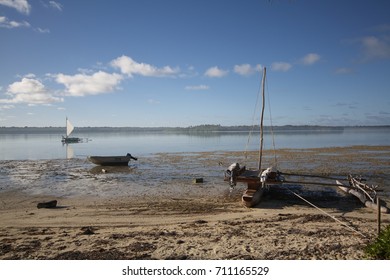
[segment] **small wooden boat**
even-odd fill
[[[90,156],[89,155],[88,160],[95,164],[105,166],[124,166],[128,165],[128,164],[131,159],[136,160],[138,159],[134,157],[130,154],[128,152],[126,156]]]

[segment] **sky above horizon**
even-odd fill
[[[390,125],[390,0],[317,1],[313,0],[153,0],[78,1],[74,0],[0,0],[0,126],[65,126],[66,115],[75,126],[133,126],[137,127],[170,126],[188,126],[205,124],[236,125],[248,125],[259,122],[260,104],[255,105],[260,90],[262,70],[267,69],[265,125]]]

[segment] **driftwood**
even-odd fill
[[[339,189],[346,193],[351,194],[358,198],[366,207],[373,209],[380,209],[380,212],[384,213],[388,213],[388,208],[384,206],[380,206],[375,202],[376,198],[376,196],[375,187],[369,186],[360,182],[359,180],[350,176],[349,178],[350,186],[346,186],[344,185],[340,182],[336,180],[337,185]]]

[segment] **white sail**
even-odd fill
[[[74,130],[74,126],[72,125],[68,119],[66,119],[66,136],[69,137],[69,136],[72,132]]]

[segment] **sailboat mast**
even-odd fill
[[[69,136],[68,131],[68,119],[66,115],[66,121],[65,125],[66,131],[66,137],[68,137]]]
[[[260,173],[262,172],[261,170],[262,160],[263,142],[263,123],[265,104],[265,83],[266,71],[266,67],[263,68],[262,87],[262,109],[261,113],[260,130],[260,147],[259,160],[259,164],[258,168]]]

